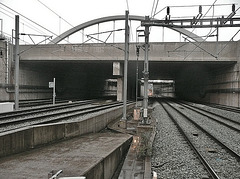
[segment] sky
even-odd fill
[[[236,9],[240,7],[240,0],[180,0],[169,0],[165,1],[161,0],[86,0],[9,0],[0,0],[0,22],[3,27],[2,31],[7,36],[11,36],[15,21],[14,20],[16,12],[20,13],[20,33],[48,35],[53,35],[52,31],[55,35],[54,36],[58,35],[71,28],[87,21],[106,16],[120,15],[124,15],[126,10],[129,10],[129,15],[151,16],[153,7],[157,10],[154,12],[159,12],[154,18],[163,19],[166,14],[165,6],[170,6],[170,10],[171,18],[188,17],[192,17],[198,14],[198,6],[190,7],[174,7],[177,6],[202,5],[220,4],[229,4],[236,3]],[[170,30],[164,30],[161,28],[151,28],[150,40],[163,41],[180,41],[181,39],[179,33],[174,33]],[[223,15],[228,16],[231,12],[231,5],[227,5],[225,6],[217,6],[213,9],[210,9],[206,16],[213,17],[219,17]],[[240,29],[238,28],[219,31],[221,36],[220,40],[228,40]],[[136,34],[136,29],[140,24],[140,22],[133,22],[131,25],[131,34],[130,41],[134,42],[139,40]],[[27,36],[21,38],[21,43],[37,43],[42,40],[42,37],[36,37],[32,36],[33,41]],[[76,35],[69,38],[75,43],[84,41],[88,37],[84,37],[80,32]],[[113,24],[109,22],[105,24],[100,25],[100,31],[103,32],[108,30],[112,30]],[[213,29],[194,29],[194,33],[196,33],[203,36],[209,33]],[[98,32],[97,27],[92,27],[83,32],[87,34]],[[120,32],[116,35],[119,39],[124,39],[124,32]],[[116,23],[116,28],[124,28],[123,22]],[[210,6],[203,6],[203,15],[207,12]],[[101,36],[102,40],[107,39],[108,34]],[[239,10],[236,17],[240,15],[240,10]],[[158,2],[157,8],[156,6],[156,2]],[[155,6],[152,5],[155,1]],[[9,8],[5,7],[4,5],[8,6]],[[164,10],[160,12],[161,9],[165,9]],[[39,24],[40,26],[36,25],[35,23]],[[113,42],[113,37],[111,37]]]

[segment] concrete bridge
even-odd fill
[[[59,61],[124,61],[124,43],[110,43],[106,44],[98,43],[93,44],[50,44],[34,46],[35,45],[25,45],[20,47],[21,54],[20,56],[22,61],[52,61],[50,60]],[[239,61],[239,42],[173,42],[165,42],[160,43],[150,43],[149,54],[149,62],[160,62],[167,61],[165,62],[188,61],[198,61],[205,62],[209,61],[214,62],[235,61]],[[140,45],[135,43],[131,43],[129,49],[129,61],[136,61],[136,45]],[[143,49],[140,53],[140,60],[142,60],[144,56],[144,52]]]
[[[150,79],[173,79],[176,83],[176,93],[178,97],[223,104],[235,106],[239,106],[239,60],[240,44],[238,40],[237,42],[193,42],[195,43],[185,42],[150,43],[149,56],[149,63]],[[58,71],[55,76],[61,76],[70,72],[69,77],[65,77],[65,85],[67,85],[66,81],[74,86],[79,82],[72,82],[82,77],[86,77],[91,81],[95,81],[97,76],[102,76],[96,80],[103,81],[108,78],[118,78],[118,95],[121,96],[122,80],[122,76],[113,76],[113,62],[118,62],[123,63],[124,57],[124,44],[102,44],[52,44],[42,45],[32,48],[32,46],[21,46],[21,51],[25,51],[21,55],[21,62],[31,65],[38,64],[40,68],[44,64],[49,64],[53,69]],[[129,90],[128,95],[130,98],[134,97],[135,87],[136,59],[136,44],[131,43],[129,54]],[[141,50],[139,60],[139,76],[141,79],[143,68],[144,50]],[[87,86],[88,90],[99,89],[92,84]],[[77,71],[73,76],[71,68]],[[84,65],[88,70],[81,69]],[[99,73],[95,75],[94,71]],[[81,83],[86,84],[83,80]]]
[[[48,87],[48,82],[56,78],[57,88],[57,96],[65,98],[77,97],[80,98],[90,98],[102,96],[105,90],[106,80],[111,79],[117,79],[117,84],[114,88],[118,91],[118,99],[121,100],[122,88],[122,66],[124,58],[124,43],[98,43],[64,44],[56,44],[68,36],[82,29],[95,24],[118,20],[123,20],[124,16],[113,16],[90,21],[73,28],[54,39],[52,44],[38,45],[20,45],[20,99],[51,98],[51,91]],[[194,42],[162,42],[150,43],[149,54],[149,71],[151,80],[160,79],[170,79],[175,81],[175,88],[176,96],[180,98],[216,103],[240,107],[240,84],[239,80],[240,46],[240,41],[220,42],[205,42],[199,37],[183,29],[172,29],[181,32],[196,41]],[[9,49],[9,52],[3,51],[3,58],[6,58],[6,65],[0,65],[2,74],[0,86],[1,100],[12,100],[14,91],[14,81],[13,77],[14,71],[14,64],[11,55],[5,55],[12,53],[12,45],[1,41],[1,46],[5,49]],[[142,44],[130,43],[129,53],[128,94],[128,99],[134,99],[136,90],[136,68],[138,63],[139,71],[139,75],[138,79],[142,78],[144,52],[143,47],[140,51],[139,61],[137,63],[136,49],[136,45],[144,45]],[[113,62],[119,63],[119,71],[116,76]],[[132,16],[130,20],[136,20],[141,21],[144,17]]]

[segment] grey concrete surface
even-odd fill
[[[63,170],[63,173],[59,176],[68,176],[72,177],[77,176],[81,176],[88,172],[92,168],[96,166],[96,164],[101,162],[117,148],[125,142],[131,138],[131,136],[127,134],[105,132],[103,133],[91,134],[84,136],[65,141],[49,146],[43,147],[9,157],[0,159],[0,179],[12,179],[35,178],[47,178],[49,172],[53,171]]]
[[[173,42],[151,42],[150,45],[149,57],[149,61],[171,61],[175,62],[178,61],[182,62],[184,57],[188,57],[183,61],[211,61],[215,62],[217,57],[216,53],[216,49],[222,50],[218,57],[218,61],[238,61],[238,53],[237,51],[239,44],[238,42],[229,42],[226,47],[226,42],[205,42],[201,44],[200,48],[194,51],[193,50],[199,43]],[[20,50],[30,49],[21,55],[21,60],[38,61],[49,61],[53,60],[62,61],[96,61],[96,57],[99,62],[104,61],[123,61],[124,59],[123,51],[120,50],[112,46],[107,46],[104,44],[83,44],[79,45],[75,44],[65,44],[60,46],[57,44],[49,44],[45,45],[40,45],[32,49],[32,45],[21,45]],[[136,61],[136,43],[130,43],[129,50],[129,61]],[[115,46],[124,49],[124,43],[116,43]],[[174,50],[177,48],[179,50]]]

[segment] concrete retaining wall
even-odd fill
[[[98,115],[94,117],[80,121],[76,122],[66,123],[59,123],[53,124],[37,125],[32,127],[28,127],[13,131],[9,132],[1,133],[0,136],[0,157],[2,157],[21,152],[43,145],[74,137],[89,133],[94,133],[98,132],[106,127],[109,123],[122,115],[122,107],[120,107],[115,109],[104,114]],[[134,103],[128,106],[128,109],[134,107]]]
[[[82,174],[88,179],[98,179],[96,178],[107,179],[112,178],[119,164],[124,156],[127,152],[132,141],[132,137],[131,137],[121,145],[119,146],[114,150],[105,158],[104,158],[93,166],[87,171]]]
[[[206,87],[206,95],[203,101],[213,103],[225,105],[229,106],[240,107],[240,102],[239,98],[240,94],[240,89],[239,70],[239,66],[240,62],[239,62],[233,66],[227,67],[224,68],[219,71],[215,72],[211,77],[210,83]]]

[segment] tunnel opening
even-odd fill
[[[233,61],[180,61],[173,61],[169,62],[150,62],[149,67],[150,79],[174,80],[174,97],[185,100],[193,101],[198,102],[204,102],[220,104],[228,105],[233,106],[239,106],[237,99],[239,95],[239,82],[238,78],[239,72],[237,63]]]
[[[24,62],[20,65],[27,70],[21,72],[23,73],[29,72],[27,77],[21,79],[21,83],[29,83],[29,78],[31,78],[31,72],[36,71],[38,72],[39,78],[34,84],[33,88],[39,85],[44,86],[46,89],[45,98],[51,98],[51,89],[48,88],[48,84],[54,77],[56,80],[56,92],[57,98],[66,99],[90,99],[104,97],[107,89],[106,86],[106,81],[112,77],[111,63],[100,62],[71,62],[67,61],[63,62],[56,61],[58,62],[51,61],[46,62],[40,61],[42,62]],[[21,97],[23,98],[27,98],[26,94]]]
[[[35,99],[52,98],[52,91],[48,86],[49,82],[56,78],[56,86],[57,98],[69,99],[74,98],[83,99],[104,98],[108,97],[117,101],[116,94],[118,82],[118,77],[123,79],[123,75],[117,77],[113,75],[113,61],[27,61],[21,61],[20,68],[20,99]],[[165,84],[161,88],[155,84],[153,91],[153,95],[159,96],[163,94],[163,89],[171,88],[171,90],[175,92],[167,95],[186,100],[201,102],[207,102],[234,106],[238,106],[239,86],[238,79],[239,73],[236,62],[230,61],[160,61],[149,61],[149,83],[154,82],[154,80],[170,80],[174,81],[174,87],[169,84]],[[141,82],[143,67],[143,61],[139,61],[138,71],[138,88],[136,85],[136,61],[129,61],[128,74],[128,100],[136,100],[136,88],[137,88],[138,97],[141,98]]]
[[[148,97],[154,98],[169,97],[175,97],[175,81],[173,80],[148,80]],[[141,91],[140,96],[143,97],[144,95],[144,82],[142,78],[140,83],[141,89]]]

